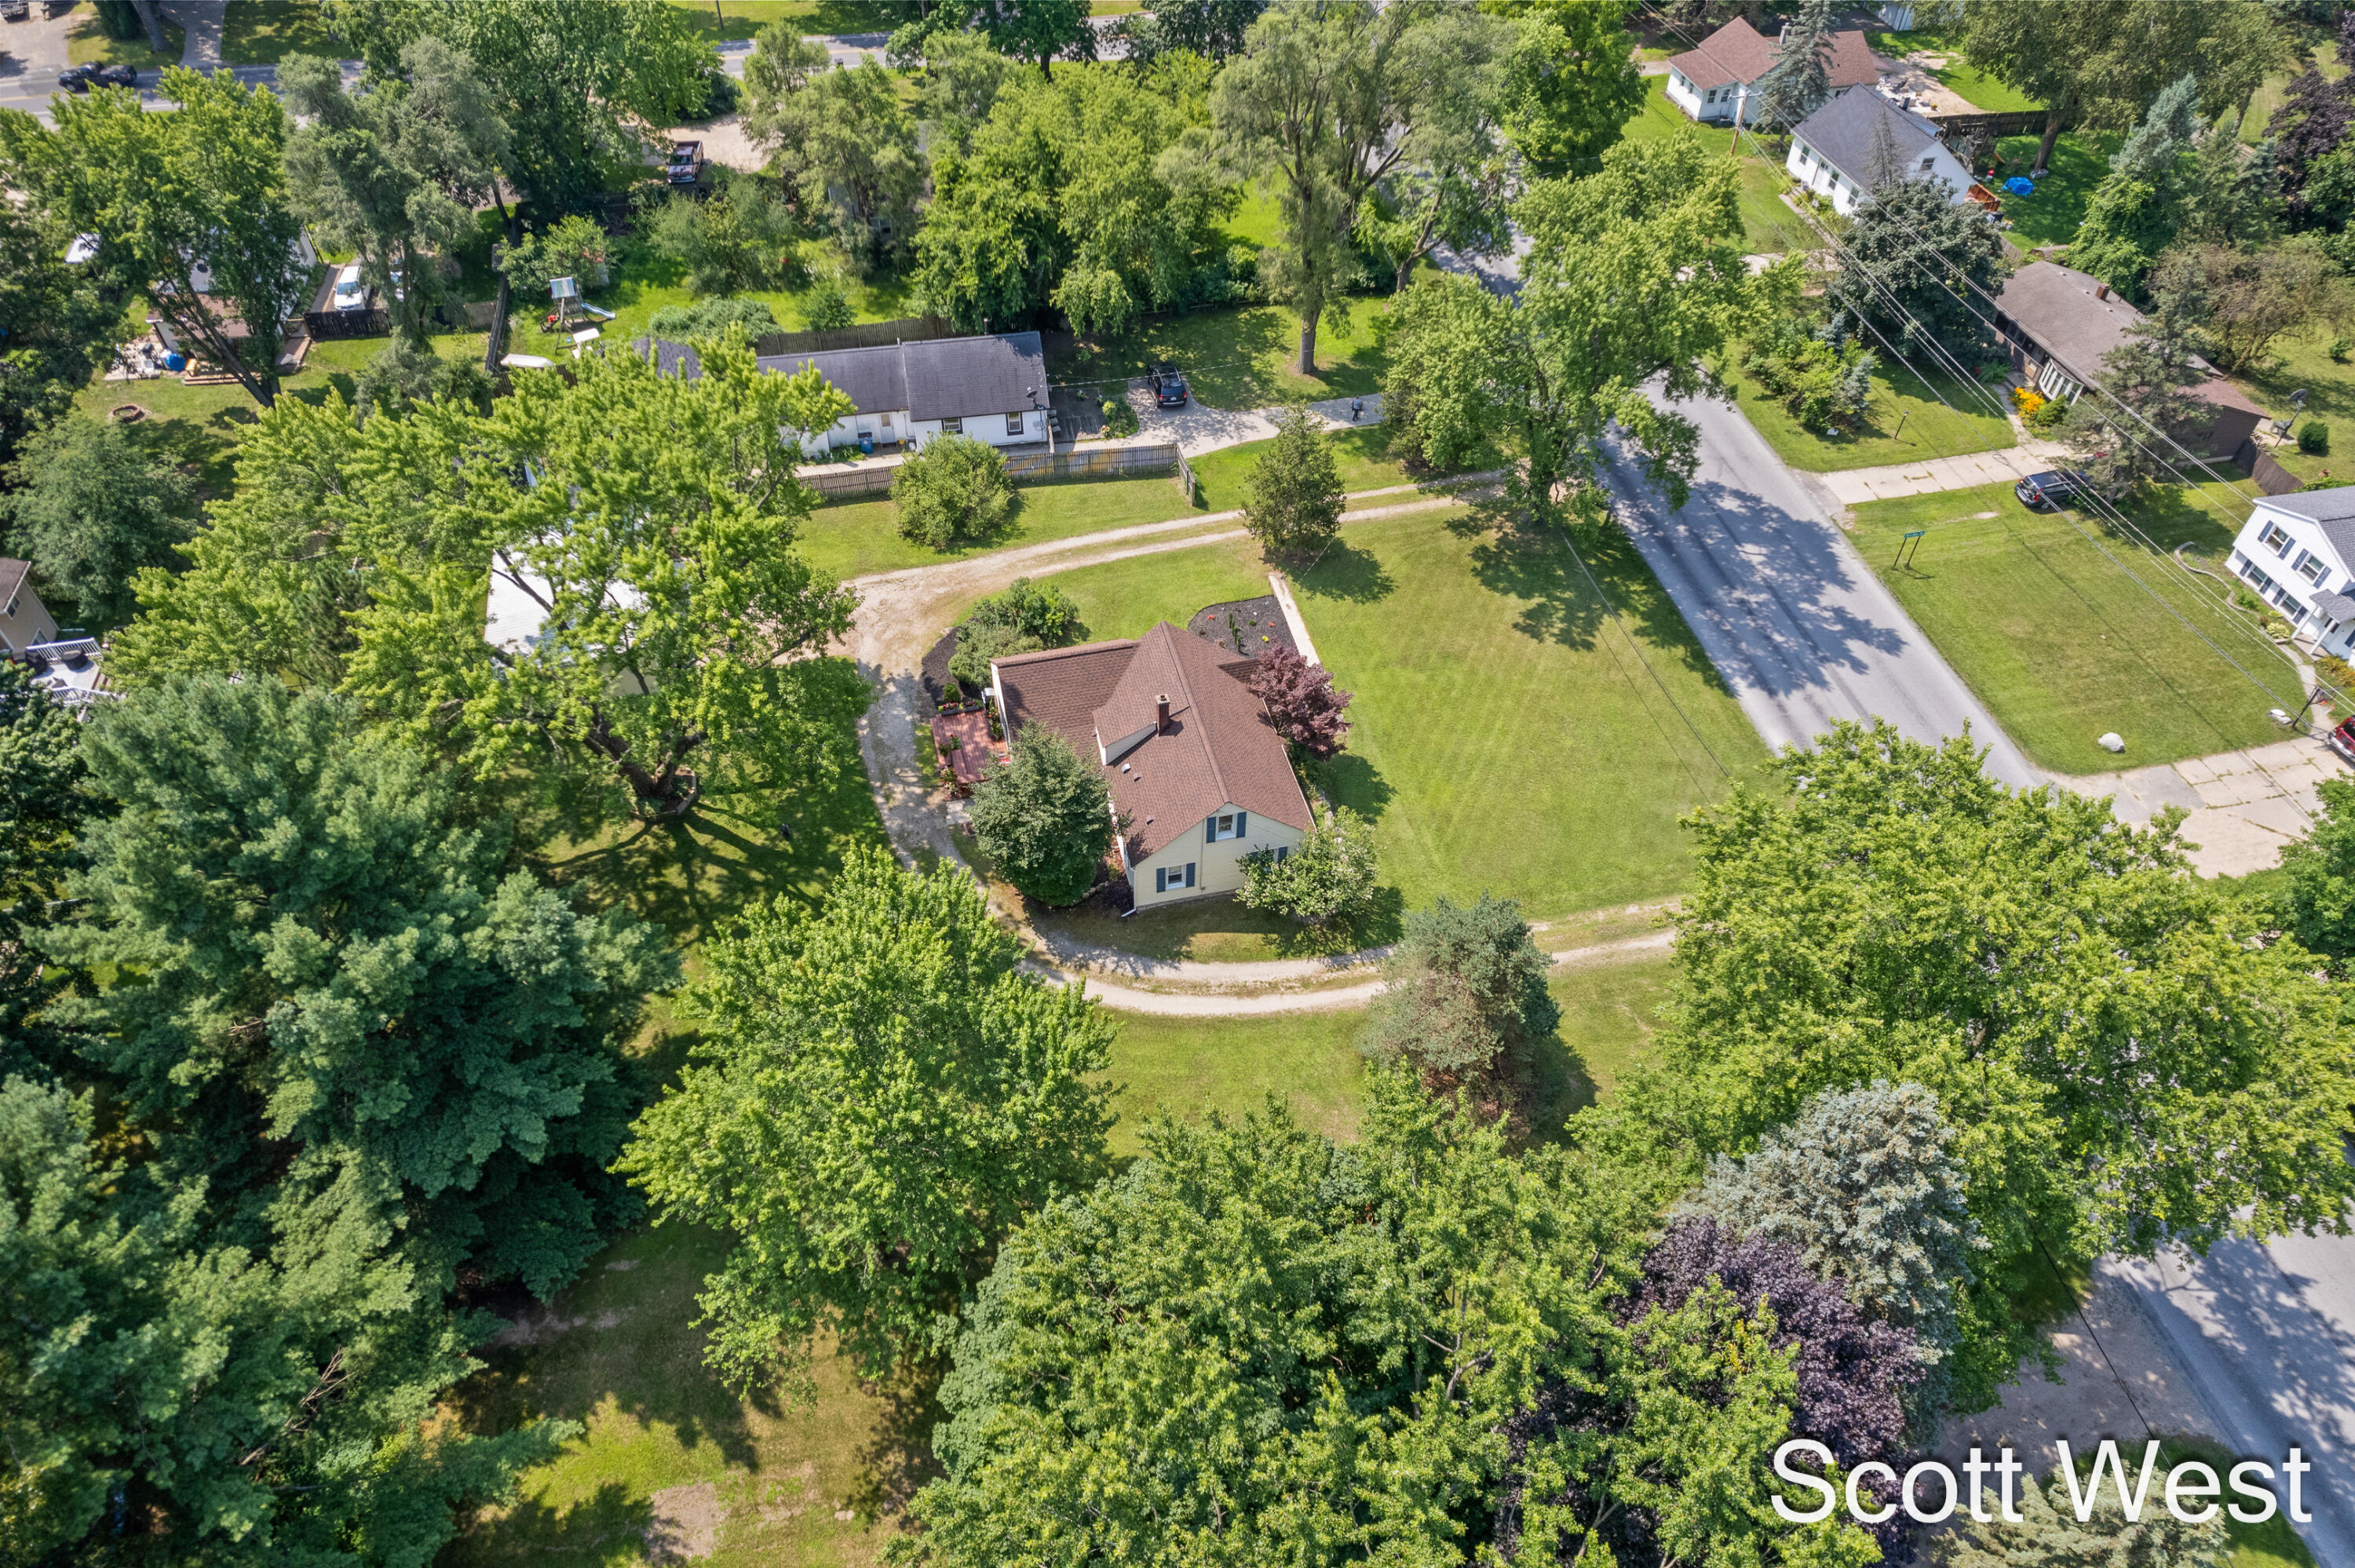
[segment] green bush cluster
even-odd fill
[[[2328,450],[2328,428],[2323,421],[2310,420],[2300,427],[2297,435],[2298,449],[2303,453],[2310,455],[2326,455]]]
[[[1809,331],[1803,323],[1785,321],[1767,334],[1745,344],[1742,353],[1742,367],[1805,427],[1821,433],[1851,433],[1870,418],[1872,374],[1878,366],[1877,356],[1854,340],[1844,342]]]

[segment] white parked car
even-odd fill
[[[336,274],[331,297],[333,309],[339,312],[362,312],[370,306],[369,291],[362,279],[360,264],[356,261],[340,266]]]

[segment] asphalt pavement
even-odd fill
[[[1632,453],[1622,450],[1610,473],[1629,534],[1768,745],[1806,747],[1837,719],[1887,718],[1910,738],[1933,743],[1965,732],[1987,750],[1987,768],[2009,786],[2031,788],[2044,780],[1870,570],[1824,508],[1734,408],[1705,397],[1678,406],[1701,430],[1700,462],[1686,505],[1674,509],[1645,482]]]

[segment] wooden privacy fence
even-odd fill
[[[2253,440],[2244,439],[2234,453],[2234,461],[2247,472],[2262,493],[2267,495],[2280,495],[2301,489],[2302,482],[2255,444]]]
[[[1054,480],[1108,477],[1171,471],[1182,484],[1190,484],[1191,475],[1178,445],[1167,442],[1053,452],[1022,451],[1005,453],[1007,474],[1017,482],[1036,482]],[[812,464],[797,471],[797,476],[823,497],[833,499],[886,493],[903,458],[873,460],[850,468]]]
[[[380,306],[361,311],[313,311],[300,317],[305,334],[322,341],[389,335],[394,328],[389,313]],[[432,318],[434,325],[443,330],[486,330],[492,326],[498,311],[497,302],[474,302],[464,304],[461,312],[454,313],[445,307],[436,307]]]
[[[2041,134],[2050,120],[2050,111],[2039,109],[2026,111],[1924,115],[1950,144],[1975,139],[1991,142],[2004,137],[2031,133]]]

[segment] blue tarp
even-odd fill
[[[2033,195],[2035,187],[2030,180],[2022,176],[2011,176],[2004,182],[2004,190],[2010,194],[2023,196]]]

